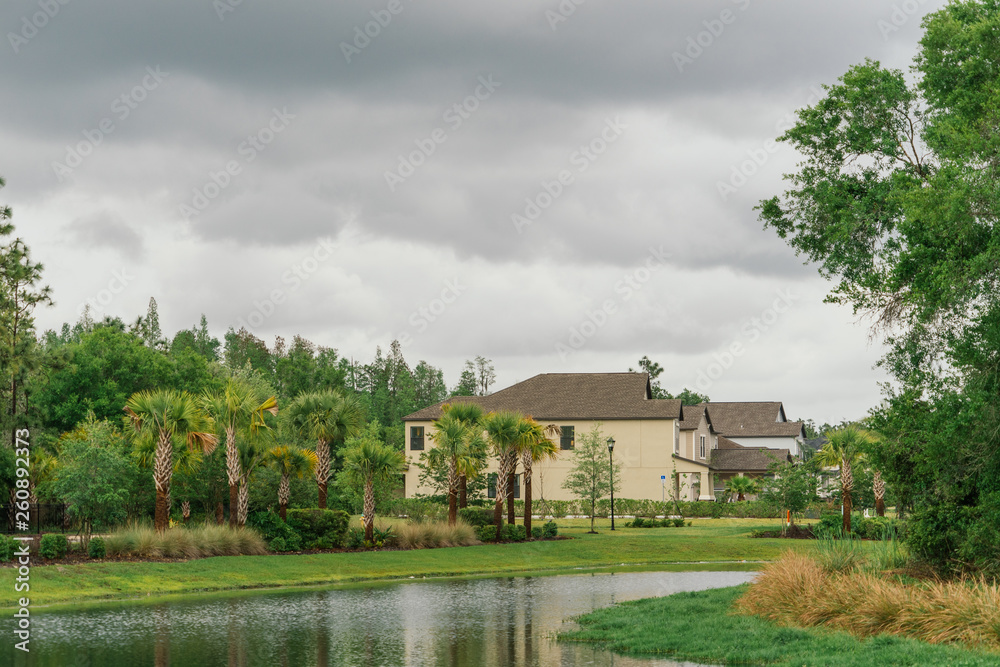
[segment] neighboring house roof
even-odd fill
[[[683,416],[680,399],[651,399],[648,373],[554,373],[538,375],[487,396],[475,397],[453,397],[403,417],[405,421],[435,420],[441,416],[441,408],[445,403],[464,402],[476,402],[486,411],[515,410],[541,421],[560,420],[679,419]]]
[[[702,415],[705,415],[709,428],[710,432],[714,432],[713,426],[704,404],[692,406],[684,406],[683,414],[683,418],[679,423],[680,430],[696,430],[700,424]]]
[[[782,402],[710,402],[703,405],[707,408],[709,416],[716,432],[728,437],[792,437],[804,435],[803,422],[786,422]]]
[[[819,436],[819,437],[807,439],[803,443],[805,447],[817,453],[830,440],[825,436]]]
[[[744,449],[744,446],[727,438],[723,436],[719,436],[718,439],[717,449]]]
[[[713,450],[710,465],[711,469],[723,472],[727,471],[740,472],[767,472],[770,465],[776,461],[782,462],[791,461],[792,457],[788,449],[750,448],[745,447],[738,449],[719,449]]]

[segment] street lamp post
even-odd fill
[[[614,507],[614,480],[613,457],[613,452],[615,441],[612,436],[607,439],[607,444],[609,452],[610,489],[611,505],[611,530],[615,531],[615,525],[614,520],[615,516]]]

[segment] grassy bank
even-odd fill
[[[822,629],[801,629],[782,627],[756,617],[732,615],[731,608],[736,599],[746,591],[747,585],[694,593],[687,593],[626,603],[593,612],[579,619],[582,630],[561,635],[562,640],[597,643],[601,646],[621,653],[666,656],[674,659],[733,665],[858,667],[905,665],[983,667],[1000,665],[1000,654],[975,652],[951,646],[931,645],[914,640],[882,635],[861,640],[846,633]]]
[[[778,526],[777,520],[717,519],[695,521],[691,528],[621,529],[610,533],[607,520],[600,523],[598,535],[587,535],[588,520],[561,520],[559,533],[575,538],[566,540],[425,550],[224,557],[209,558],[180,562],[110,562],[32,567],[30,578],[32,605],[133,598],[210,591],[316,585],[414,577],[479,575],[566,570],[622,565],[773,560],[790,547],[797,550],[814,549],[813,542],[748,538],[750,531]],[[13,589],[16,570],[4,567],[0,572],[9,591]],[[9,608],[17,602],[12,595],[0,597],[0,608]]]

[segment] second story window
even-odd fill
[[[700,435],[700,458],[706,458],[706,435]]]
[[[575,426],[562,426],[561,429],[560,448],[563,450],[569,450],[574,449],[575,441]]]
[[[410,450],[424,450],[424,427],[420,426],[410,426]]]

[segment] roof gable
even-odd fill
[[[729,437],[793,437],[803,435],[803,422],[785,422],[782,402],[711,402],[702,405],[706,407],[715,430],[722,435]]]

